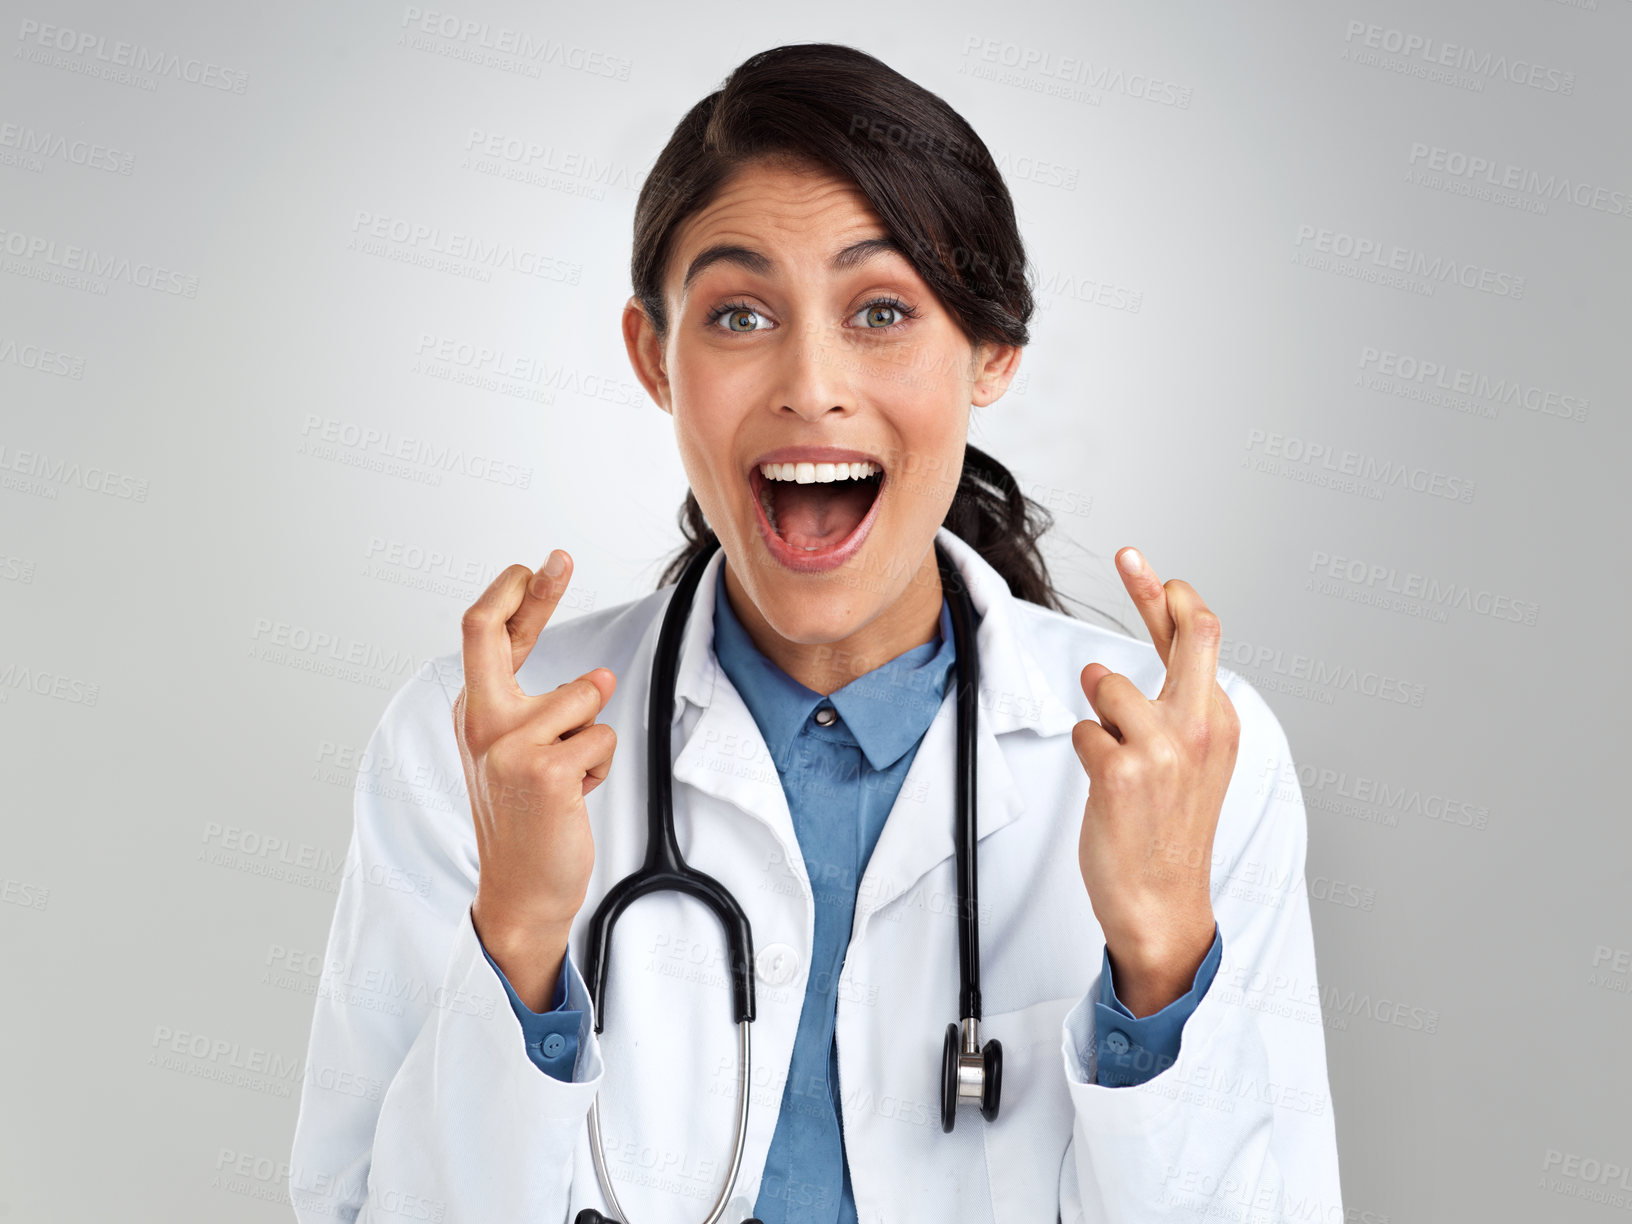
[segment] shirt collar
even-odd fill
[[[921,739],[942,702],[955,656],[949,609],[943,596],[939,620],[939,639],[908,650],[825,696],[791,678],[755,645],[729,602],[721,564],[715,582],[713,647],[719,662],[756,721],[779,770],[789,767],[794,740],[819,705],[832,704],[875,771],[887,769]]]
[[[966,579],[979,620],[976,637],[981,669],[980,723],[997,736],[1025,728],[1043,736],[1068,733],[1079,718],[1056,694],[1030,642],[1032,628],[1025,618],[1047,613],[1014,597],[1002,576],[969,544],[943,525],[934,536]],[[717,548],[706,564],[682,636],[681,655],[676,678],[674,719],[680,719],[683,701],[701,709],[711,705],[723,670],[712,647],[717,570],[724,562],[724,551]],[[656,609],[646,628],[639,658],[652,659],[666,604],[675,589],[671,585],[649,595]],[[642,727],[649,730],[646,703],[642,703]]]

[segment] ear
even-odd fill
[[[1020,346],[1004,344],[998,345],[982,342],[974,347],[971,363],[973,382],[971,389],[971,403],[978,407],[984,407],[1000,398],[1006,391],[1018,370],[1022,351]]]
[[[622,320],[622,329],[628,355],[635,374],[650,396],[662,410],[673,415],[670,387],[663,361],[663,350],[651,321],[638,299],[632,295],[625,304]]]

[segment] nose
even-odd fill
[[[846,415],[854,411],[854,399],[840,349],[820,328],[804,325],[782,349],[778,374],[778,398],[781,409],[793,412],[812,424],[834,411]]]

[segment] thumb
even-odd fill
[[[617,684],[616,675],[609,669],[603,666],[585,673],[577,678],[590,680],[600,692],[602,707],[609,700],[615,691]]]

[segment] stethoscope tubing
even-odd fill
[[[626,907],[647,893],[672,890],[692,896],[713,912],[725,929],[732,982],[733,1020],[738,1023],[754,1020],[753,944],[750,922],[734,896],[715,879],[686,865],[677,843],[673,817],[671,744],[668,729],[672,726],[680,650],[685,627],[703,571],[720,542],[712,536],[688,564],[677,583],[660,630],[649,697],[647,848],[643,866],[612,887],[594,912],[589,925],[585,966],[588,986],[594,1003],[596,1033],[603,1031],[613,925]]]
[[[719,881],[687,865],[679,849],[673,821],[671,743],[664,730],[672,726],[680,647],[701,575],[720,543],[711,535],[688,563],[677,582],[660,629],[649,698],[647,848],[643,865],[609,890],[590,919],[585,960],[587,984],[593,1001],[596,1033],[603,1031],[613,925],[624,909],[641,897],[657,891],[679,891],[701,901],[722,922],[731,969],[733,1017],[739,1029],[737,1116],[733,1154],[723,1188],[703,1224],[718,1224],[736,1186],[745,1145],[751,1078],[750,1026],[755,1016],[752,926],[735,897]],[[954,633],[957,723],[955,863],[959,895],[959,970],[963,1044],[972,1047],[981,1012],[975,810],[979,663],[975,645],[976,617],[963,576],[938,542],[934,545]],[[592,1157],[605,1198],[618,1219],[629,1222],[617,1198],[604,1151],[597,1095],[588,1112]],[[970,1072],[955,1065],[954,1038],[958,1025],[949,1026],[946,1074],[954,1077],[943,1093],[943,1129],[951,1130],[950,1117],[959,1097],[979,1096],[979,1084],[957,1085]],[[596,1224],[607,1217],[586,1208],[574,1224]],[[996,1113],[995,1083],[983,1111],[991,1119]],[[978,1057],[972,1048],[964,1051],[966,1062]]]
[[[738,1178],[745,1146],[747,1117],[751,1079],[750,1021],[743,1020],[738,1023],[738,1079],[736,1136],[730,1165],[720,1194],[702,1224],[717,1224],[726,1209]],[[617,1219],[629,1224],[629,1217],[617,1198],[605,1155],[600,1125],[597,1096],[591,1103],[589,1121],[592,1154],[598,1178],[609,1207]],[[600,1224],[605,1218],[597,1213],[586,1220],[581,1212],[577,1224]]]
[[[978,703],[980,680],[979,650],[972,648],[976,632],[975,615],[963,578],[939,544],[935,544],[954,634],[957,707],[955,790],[956,835],[954,853],[959,895],[960,1017],[977,1020],[981,1019],[978,919],[977,831],[975,813]]]

